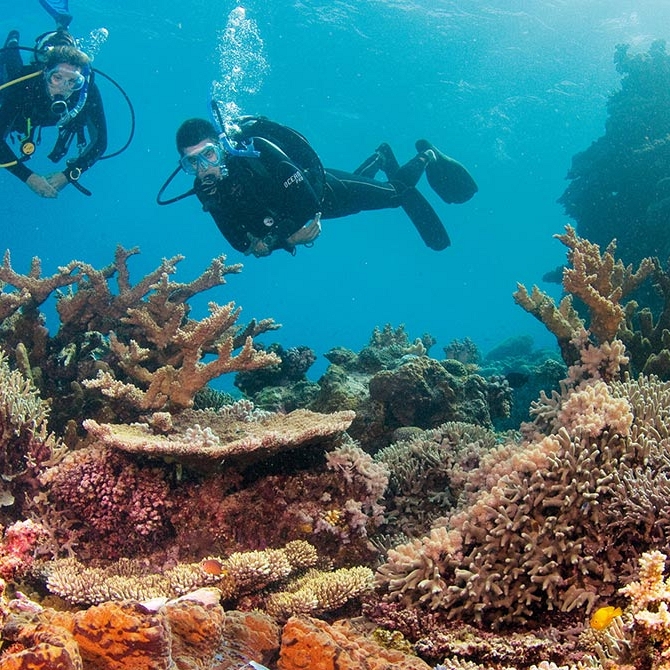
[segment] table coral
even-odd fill
[[[354,417],[354,412],[346,411],[322,414],[306,410],[296,410],[288,414],[271,413],[255,421],[235,420],[224,412],[219,414],[202,410],[194,410],[190,413],[181,415],[180,422],[184,425],[169,435],[155,435],[148,425],[100,424],[91,419],[85,421],[84,426],[90,434],[105,444],[127,452],[149,455],[191,459],[216,459],[253,456],[254,460],[286,449],[290,449],[313,440],[344,432],[349,426]]]

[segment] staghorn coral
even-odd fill
[[[200,277],[188,283],[178,283],[170,279],[182,257],[164,259],[160,266],[132,286],[127,260],[138,251],[117,247],[114,264],[98,270],[85,262],[73,261],[51,278],[40,279],[40,263],[36,258],[28,275],[20,275],[11,268],[8,254],[0,271],[0,281],[16,290],[8,295],[26,295],[30,298],[12,299],[17,308],[8,311],[0,326],[0,341],[25,374],[34,380],[43,396],[52,400],[54,409],[51,420],[56,427],[63,428],[69,419],[112,410],[123,418],[136,418],[142,409],[178,409],[191,405],[195,394],[211,380],[223,374],[278,363],[279,358],[254,348],[253,337],[279,326],[270,319],[251,322],[245,326],[237,325],[240,310],[232,302],[222,306],[210,302],[210,315],[202,320],[189,318],[191,308],[188,302],[194,295],[224,284],[226,274],[240,272],[241,265],[226,266],[224,256],[215,259]],[[43,327],[44,317],[37,307],[53,292],[66,285],[67,291],[57,293],[57,307],[61,323],[53,336]],[[112,290],[111,281],[116,275],[117,291]],[[95,388],[107,393],[105,401]]]
[[[573,343],[582,341],[586,324],[573,306],[573,297],[583,300],[589,312],[588,331],[600,345],[613,339],[624,323],[627,306],[621,303],[622,299],[640,286],[643,281],[654,271],[652,259],[644,258],[635,272],[630,265],[626,266],[620,261],[615,261],[616,242],[612,242],[602,254],[599,247],[586,239],[578,237],[574,229],[568,225],[565,234],[556,236],[568,249],[568,266],[563,273],[563,286],[567,293],[557,307],[551,298],[534,286],[530,295],[524,286],[519,284],[514,296],[515,302],[537,318],[556,336],[565,364],[572,365],[577,359],[578,347]]]
[[[655,534],[647,536],[638,516],[632,513],[622,518],[620,505],[627,478],[638,470],[669,476],[670,462],[665,453],[668,436],[666,420],[670,406],[670,387],[650,377],[610,384],[607,404],[620,398],[622,415],[633,414],[622,423],[610,422],[595,434],[576,425],[571,434],[557,422],[553,434],[494,453],[487,464],[490,485],[448,518],[445,528],[434,528],[430,535],[389,551],[388,562],[378,570],[377,584],[387,590],[389,599],[446,612],[451,616],[495,626],[527,620],[548,609],[567,611],[592,608],[599,599],[614,594],[622,576],[631,572],[638,553],[652,542],[665,544],[669,539],[667,526],[654,527]],[[580,389],[570,389],[560,401],[559,412]],[[616,433],[617,424],[626,432]]]

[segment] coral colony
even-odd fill
[[[168,260],[135,285],[127,263],[133,252],[119,248],[113,264],[100,270],[75,261],[44,278],[37,259],[26,276],[16,272],[7,253],[0,269],[0,358],[3,538],[0,547],[2,641],[0,668],[236,668],[252,661],[270,668],[653,668],[670,667],[670,589],[663,576],[670,521],[667,502],[670,491],[670,383],[643,371],[668,356],[666,349],[651,350],[638,323],[655,326],[627,296],[653,275],[660,286],[668,285],[660,266],[646,258],[636,270],[616,260],[614,244],[603,251],[568,228],[559,238],[569,250],[560,305],[537,289],[519,288],[514,299],[555,333],[565,363],[561,383],[538,394],[518,431],[496,432],[494,423],[508,414],[515,397],[504,375],[483,376],[483,365],[462,342],[447,348],[462,360],[430,358],[431,336],[410,341],[402,327],[376,329],[363,351],[331,350],[329,369],[317,383],[303,377],[314,356],[255,341],[278,326],[269,319],[239,325],[237,306],[210,303],[207,317],[192,319],[189,300],[222,284],[241,269],[218,257],[199,278],[187,284],[173,281],[179,258]],[[233,372],[248,396],[236,399],[207,387],[209,381]],[[54,298],[60,326],[50,333],[40,307]]]
[[[326,354],[330,367],[316,383],[305,376],[315,356],[308,348],[261,344],[278,325],[270,319],[240,323],[240,307],[209,302],[207,316],[194,318],[194,299],[221,287],[242,268],[217,257],[195,281],[175,282],[179,257],[168,260],[134,284],[128,263],[137,250],[118,249],[111,265],[100,269],[75,260],[44,277],[38,258],[24,275],[13,268],[8,251],[0,268],[0,670],[223,670],[227,668],[421,670],[670,670],[670,578],[665,576],[670,533],[670,276],[658,260],[645,257],[630,266],[619,259],[614,241],[601,248],[569,227],[558,238],[568,250],[562,281],[564,296],[558,304],[540,289],[519,286],[513,299],[554,333],[561,356],[532,352],[523,338],[505,343],[483,358],[469,340],[449,344],[442,359],[429,355],[436,340],[426,334],[412,341],[402,327],[380,326],[359,353],[337,347]],[[224,394],[210,384],[222,375],[233,375],[239,394]],[[58,326],[45,327],[48,301],[56,307]]]

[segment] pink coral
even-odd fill
[[[6,529],[0,545],[0,577],[8,581],[24,574],[33,562],[35,552],[41,542],[47,538],[47,531],[39,524],[31,520],[16,522]]]
[[[558,413],[558,422],[571,432],[581,432],[595,438],[607,429],[622,435],[628,435],[633,421],[633,416],[630,405],[626,399],[613,397],[607,384],[602,381],[595,381],[591,383],[582,383],[568,395]]]

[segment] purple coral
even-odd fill
[[[126,455],[110,449],[95,446],[70,453],[58,466],[46,473],[44,480],[48,487],[50,499],[70,516],[74,517],[88,529],[85,539],[95,543],[95,554],[110,557],[131,556],[165,538],[170,531],[167,515],[171,505],[169,498],[170,489],[166,479],[165,471],[157,467],[139,467]]]

